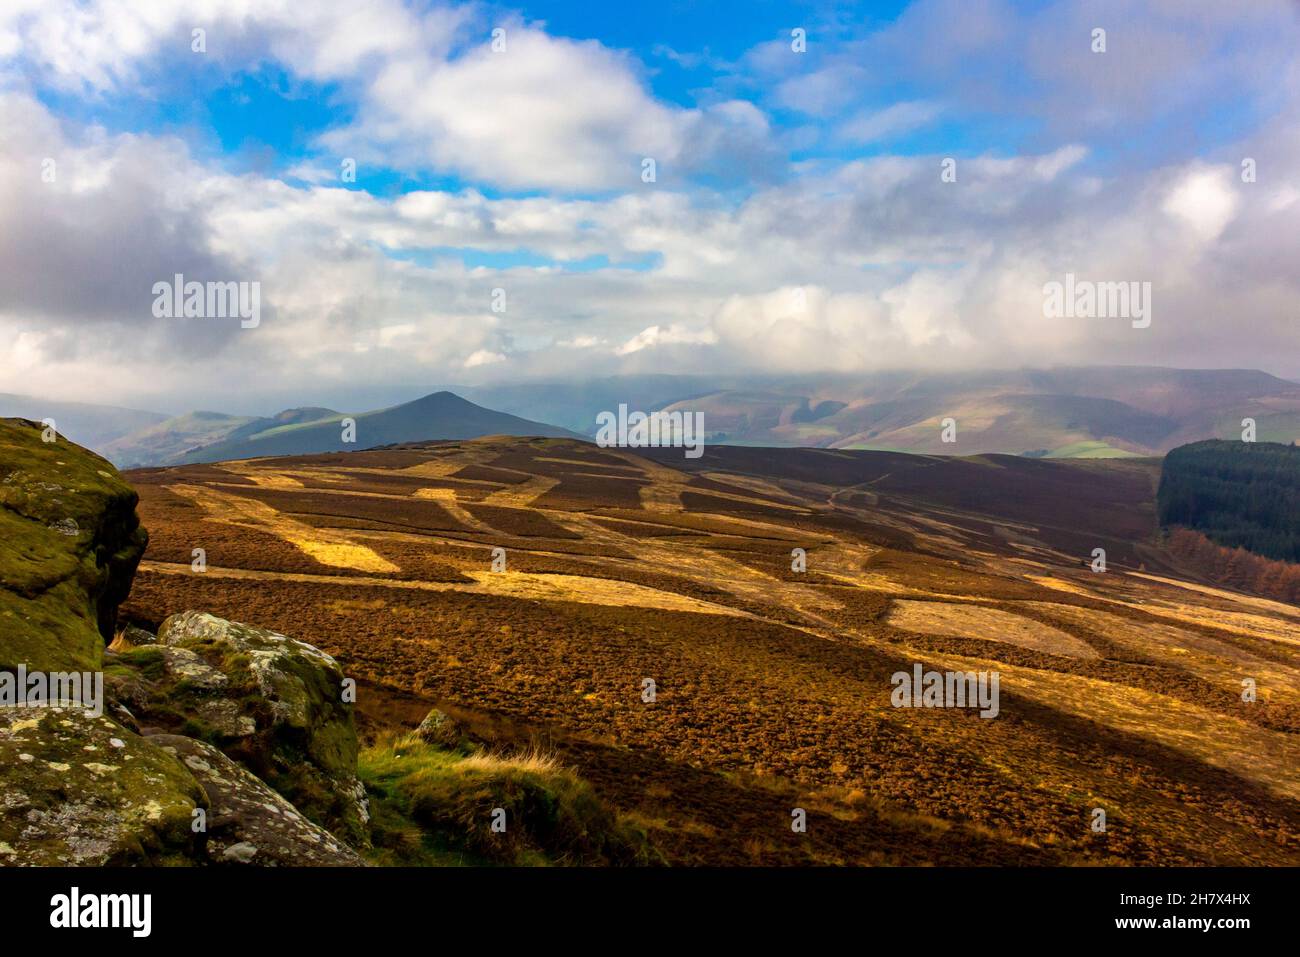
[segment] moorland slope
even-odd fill
[[[565,763],[674,863],[1300,864],[1300,608],[1213,588],[1180,576],[1158,544],[1154,497],[1157,461],[1059,462],[990,455],[959,458],[834,450],[771,450],[713,447],[694,463],[667,449],[649,456],[559,438],[444,442],[357,452],[131,471],[152,540],[124,614],[148,627],[180,608],[202,608],[291,634],[329,651],[361,683],[358,705],[363,736],[408,734],[435,704],[479,740],[504,748],[535,744]],[[989,720],[966,708],[895,708],[892,678],[916,667],[1000,674],[1000,712]],[[791,830],[793,809],[807,811],[807,832]],[[1106,549],[1106,571],[1093,571],[1096,549]],[[205,549],[205,571],[194,571],[194,548]],[[1104,834],[1092,829],[1098,808],[1107,814]]]

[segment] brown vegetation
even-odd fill
[[[879,453],[711,448],[700,464],[658,453],[653,461],[565,440],[482,441],[133,473],[152,540],[126,613],[143,624],[191,606],[284,632],[327,649],[362,683],[360,707],[374,734],[405,731],[435,702],[503,750],[539,744],[556,753],[674,863],[1058,863],[1221,864],[1300,863],[1300,611],[1178,581],[1150,543],[1150,476],[1146,466],[940,459]],[[1001,672],[1001,714],[990,721],[969,710],[893,708],[891,676],[919,662],[926,668]],[[304,535],[366,551],[396,570],[381,572],[339,563]],[[1113,565],[1105,575],[1087,570],[1092,545],[1107,546]],[[190,571],[192,548],[209,549],[209,572]],[[791,809],[808,811],[808,833],[791,832]],[[1107,834],[1089,830],[1094,807],[1107,809]],[[1258,702],[1241,701],[1242,678],[1258,684]],[[506,572],[491,571],[491,550],[506,548]],[[807,572],[791,569],[793,548],[807,550]],[[1002,497],[971,490],[980,483],[1000,483]],[[655,681],[655,701],[642,700],[645,678]]]
[[[1167,535],[1167,547],[1170,553],[1190,571],[1218,584],[1291,603],[1300,604],[1300,565],[1266,558],[1239,548],[1228,548],[1215,543],[1201,533],[1187,528],[1175,527]]]

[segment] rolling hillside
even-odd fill
[[[232,416],[221,413],[200,411],[174,417],[152,427],[132,433],[105,446],[99,452],[122,468],[145,466],[179,461],[209,445],[238,442],[284,426],[338,419],[342,414],[326,408],[300,408],[283,411],[271,417]]]
[[[295,635],[330,652],[363,687],[357,699],[367,735],[406,734],[435,706],[498,753],[544,745],[674,864],[1252,865],[1300,863],[1300,648],[1300,608],[1207,587],[1171,571],[1156,540],[1155,461],[1047,461],[1005,456],[942,457],[866,451],[713,447],[698,461],[666,449],[651,457],[564,439],[488,439],[129,472],[151,540],[123,615],[144,626],[191,607]],[[987,721],[968,708],[902,708],[891,699],[892,681],[916,668],[1000,674],[1000,712]],[[807,833],[791,833],[791,807],[807,810]],[[1089,569],[1092,548],[1108,550],[1105,574]],[[1258,682],[1259,701],[1242,701],[1242,676]],[[192,569],[193,547],[206,549],[206,571]],[[1090,827],[1096,808],[1108,815],[1104,834]],[[806,551],[806,569],[792,566],[793,550]]]

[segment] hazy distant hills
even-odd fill
[[[61,434],[100,453],[122,468],[196,463],[248,457],[303,454],[360,449],[389,444],[498,435],[580,438],[574,433],[555,426],[484,408],[449,392],[439,392],[391,408],[352,414],[316,407],[288,409],[270,417],[234,416],[212,411],[198,411],[172,417],[156,413],[102,406],[49,402],[30,397],[0,394],[0,417],[54,418]],[[343,443],[343,418],[355,419],[356,443]]]
[[[98,451],[114,439],[133,432],[150,428],[167,420],[167,416],[159,413],[111,406],[81,403],[50,401],[28,396],[0,393],[0,417],[24,418],[38,422],[53,418],[57,432],[75,442]]]
[[[627,404],[630,410],[702,411],[707,440],[713,444],[877,449],[950,454],[1002,453],[1040,457],[1158,456],[1178,445],[1209,438],[1239,439],[1243,417],[1255,419],[1257,440],[1291,443],[1300,437],[1300,384],[1252,370],[1184,370],[1138,367],[1098,367],[968,373],[889,372],[847,376],[810,375],[799,377],[638,375],[558,383],[524,383],[456,388],[459,393],[439,392],[390,408],[356,414],[357,443],[342,443],[342,412],[316,407],[290,409],[270,417],[235,416],[206,410],[170,418],[156,413],[0,395],[0,416],[55,417],[61,432],[125,467],[203,462],[258,456],[317,453],[441,439],[463,439],[495,434],[553,437],[595,436],[596,414]],[[941,442],[942,422],[950,417],[956,421],[957,442]]]
[[[456,392],[477,403],[512,414],[534,417],[585,435],[595,435],[597,413],[605,410],[616,411],[620,403],[626,403],[630,410],[652,411],[697,396],[704,396],[726,390],[743,388],[748,379],[741,377],[710,377],[654,374],[603,377],[565,382],[530,382],[481,386],[455,386]]]
[[[224,439],[239,429],[267,422],[262,418],[233,416],[216,412],[196,411],[171,418],[118,437],[96,448],[98,452],[123,468],[169,462],[197,447]]]
[[[834,376],[717,378],[655,376],[600,379],[577,384],[528,384],[468,390],[476,400],[507,410],[543,408],[548,418],[593,434],[596,413],[626,400],[631,408],[701,411],[711,442],[743,445],[866,448],[965,454],[996,452],[1052,457],[1158,455],[1178,445],[1204,438],[1240,438],[1242,418],[1255,418],[1258,439],[1290,443],[1300,436],[1300,384],[1252,370],[1180,370],[1142,367],[1109,367],[955,373],[889,372],[848,377]],[[941,442],[942,421],[956,419],[958,442]]]
[[[330,409],[313,407],[285,410],[271,417],[234,416],[212,411],[197,411],[170,418],[151,426],[121,436],[96,449],[120,467],[125,468],[197,460],[186,457],[207,446],[253,438],[265,432],[284,426],[340,418],[342,414]]]

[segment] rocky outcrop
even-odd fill
[[[125,598],[148,539],[135,514],[137,496],[107,461],[59,437],[45,443],[41,426],[26,420],[0,420],[0,589],[0,668],[11,669],[20,664],[41,671],[81,671],[98,669],[105,644],[112,638],[118,606]]]
[[[0,865],[235,864],[295,866],[357,865],[364,862],[346,842],[362,847],[368,840],[368,805],[357,772],[357,738],[339,664],[320,650],[285,636],[191,611],[166,620],[157,636],[129,626],[105,649],[148,538],[135,516],[136,496],[109,463],[64,440],[44,443],[40,427],[24,420],[0,420],[0,673],[10,691],[24,672],[104,672],[105,700],[21,707],[0,706]]]

